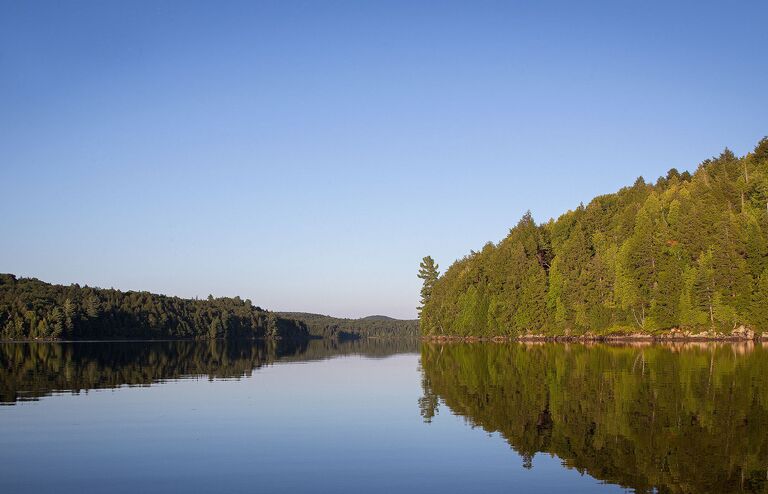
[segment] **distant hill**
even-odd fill
[[[372,316],[367,316],[359,319],[362,321],[377,320],[390,321],[397,321],[397,319],[388,316],[380,315],[370,315]]]
[[[315,337],[346,339],[365,337],[417,337],[419,333],[418,320],[403,320],[381,315],[373,315],[357,319],[341,318],[325,315],[301,312],[278,312],[279,316],[288,319],[296,320],[306,325],[311,335]]]

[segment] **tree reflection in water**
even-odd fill
[[[535,466],[534,455],[539,452],[557,455],[566,466],[602,480],[643,492],[697,493],[702,492],[768,492],[768,348],[751,342],[742,344],[700,344],[654,345],[641,343],[628,345],[535,343],[525,344],[422,344],[421,356],[424,396],[419,402],[425,422],[433,420],[440,402],[472,425],[500,434],[521,457],[525,467]]]
[[[125,386],[147,386],[157,382],[189,377],[226,378],[238,378],[251,375],[253,370],[278,361],[301,361],[322,359],[340,355],[357,354],[369,357],[383,357],[398,353],[418,351],[418,342],[413,339],[362,339],[346,341],[326,340],[227,340],[198,341],[146,341],[51,343],[0,343],[0,405],[35,399],[57,392],[79,392],[95,389]]]

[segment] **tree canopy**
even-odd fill
[[[370,337],[383,338],[417,338],[419,334],[418,320],[408,320],[396,319],[385,316],[376,315],[356,319],[335,317],[318,314],[299,312],[282,312],[278,314],[286,318],[299,321],[307,326],[310,336],[314,337],[347,340]]]
[[[10,274],[0,274],[0,339],[39,339],[190,338],[202,339],[228,337],[308,338],[309,333],[305,324],[264,310],[239,297],[229,298],[186,299],[149,293],[96,288],[74,284],[67,286],[49,284],[33,278],[17,278]]]
[[[739,158],[727,149],[719,156],[702,162],[694,174],[673,169],[650,185],[640,176],[633,185],[603,196],[543,224],[536,224],[528,212],[500,243],[487,243],[483,248],[453,263],[435,282],[420,313],[421,329],[427,335],[488,336],[517,336],[526,334],[565,335],[623,333],[656,333],[675,328],[693,331],[729,332],[741,325],[768,332],[768,235],[768,138],[761,140],[752,153]]]

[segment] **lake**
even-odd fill
[[[768,349],[760,344],[563,344],[557,343],[421,344],[412,340],[370,340],[342,342],[319,340],[304,342],[209,341],[34,343],[0,343],[0,484],[3,492],[364,492],[671,492],[768,492]]]

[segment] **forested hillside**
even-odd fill
[[[31,278],[17,278],[10,274],[0,274],[0,339],[74,338],[79,339],[126,338],[191,338],[258,337],[305,338],[310,336],[304,323],[282,317],[252,305],[251,300],[243,300],[238,297],[230,298],[185,299],[143,292],[123,292],[118,290],[87,287],[54,285]]]
[[[419,322],[425,335],[498,336],[630,333],[657,333],[674,328],[696,332],[730,332],[741,324],[760,332],[768,329],[768,139],[763,139],[752,152],[740,158],[727,149],[717,158],[704,161],[693,174],[672,170],[652,184],[641,179],[613,194],[596,197],[591,202],[539,226],[527,213],[499,244],[488,243],[481,249],[456,262],[440,277],[432,280],[422,264],[421,276],[425,278]]]
[[[403,320],[377,315],[357,319],[341,318],[317,314],[300,312],[281,312],[281,316],[300,321],[306,325],[311,335],[316,337],[346,339],[364,337],[409,337],[416,338],[419,334],[418,320]]]

